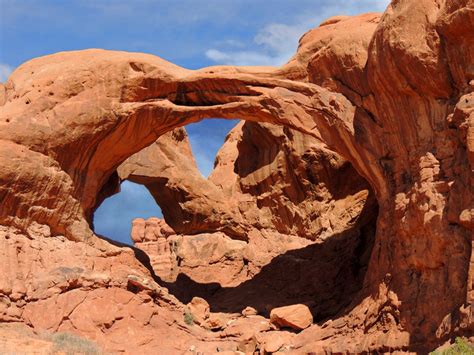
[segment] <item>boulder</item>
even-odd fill
[[[258,312],[255,308],[248,306],[247,307],[243,309],[241,313],[242,313],[243,316],[248,316],[257,315],[258,313]]]
[[[210,307],[206,300],[202,298],[198,297],[193,297],[191,301],[187,304],[187,308],[192,318],[193,322],[199,325],[204,325],[208,319],[210,315]]]
[[[270,322],[275,325],[279,328],[291,328],[297,330],[302,330],[310,326],[313,322],[313,317],[309,309],[306,305],[300,304],[296,304],[272,309],[270,316]]]

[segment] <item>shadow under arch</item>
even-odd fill
[[[365,276],[375,239],[375,230],[378,207],[371,204],[366,204],[356,227],[329,238],[323,242],[309,245],[303,248],[288,251],[274,258],[255,275],[250,279],[234,287],[222,287],[218,282],[206,283],[197,282],[184,273],[179,274],[175,282],[165,282],[155,275],[157,283],[169,289],[170,293],[186,304],[195,296],[202,297],[208,301],[212,312],[240,313],[247,305],[255,308],[260,314],[268,317],[273,308],[299,303],[308,305],[316,322],[320,322],[328,318],[347,313],[351,310],[346,307],[357,305],[356,299],[363,298],[359,293],[364,287]]]

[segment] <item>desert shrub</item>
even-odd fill
[[[188,311],[185,311],[184,316],[184,322],[189,325],[193,325],[194,321],[194,317],[192,313]]]
[[[474,355],[474,344],[471,344],[464,339],[459,337],[455,338],[455,343],[448,348],[441,351],[436,351],[431,353],[431,355]]]
[[[88,340],[69,333],[56,333],[51,336],[51,340],[54,344],[53,353],[57,353],[59,352],[64,353],[67,355],[74,355],[78,354],[91,355],[98,355],[101,353],[98,346],[94,343]]]

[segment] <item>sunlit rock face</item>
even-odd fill
[[[2,270],[0,320],[22,322],[39,330],[70,331],[97,341],[108,351],[151,352],[158,348],[165,352],[192,351],[209,352],[255,348],[276,348],[275,339],[283,339],[280,348],[296,352],[378,352],[404,349],[427,352],[454,335],[472,335],[473,270],[472,251],[473,221],[474,49],[474,4],[472,0],[394,0],[382,16],[376,14],[333,18],[303,36],[296,55],[283,67],[212,67],[191,72],[151,55],[97,50],[60,53],[35,59],[20,66],[0,88],[0,203],[1,240],[0,263]],[[265,283],[264,268],[237,292],[226,298],[217,290],[210,311],[215,324],[224,324],[224,328],[214,332],[194,324],[181,301],[186,295],[169,296],[161,280],[153,277],[150,259],[143,251],[116,246],[95,236],[91,228],[93,213],[102,200],[117,190],[120,164],[170,131],[207,117],[238,118],[259,123],[252,127],[242,124],[238,147],[228,149],[229,157],[237,151],[250,151],[257,160],[235,160],[233,173],[218,165],[208,182],[216,203],[216,217],[190,205],[186,199],[170,210],[183,212],[176,221],[167,218],[174,232],[194,235],[217,231],[234,240],[251,244],[253,230],[300,236],[303,241],[314,244],[325,232],[310,215],[313,181],[305,176],[314,166],[326,166],[323,158],[314,162],[284,162],[277,153],[274,160],[259,155],[268,145],[262,137],[280,137],[279,150],[300,160],[299,143],[307,138],[292,138],[288,128],[310,136],[324,144],[337,162],[347,161],[368,184],[379,206],[375,237],[362,287],[349,305],[297,334],[281,332],[276,338],[266,316],[240,316],[218,323],[225,300],[238,298]],[[338,239],[327,233],[322,244],[306,256],[306,269],[332,273],[331,264],[316,264],[318,253],[328,253],[330,261],[342,251]],[[287,201],[272,189],[294,175],[299,180],[289,188]],[[341,197],[332,188],[341,186],[334,183],[322,204],[336,206]],[[256,167],[255,161],[277,162],[279,175]],[[284,253],[278,275],[289,275]],[[188,217],[194,207],[201,214],[195,219]],[[182,190],[160,186],[181,197]],[[249,146],[254,138],[261,137],[256,147]],[[297,185],[306,195],[294,194]],[[250,199],[246,208],[239,196]],[[341,226],[348,224],[341,211]],[[261,122],[286,127],[276,129]],[[292,289],[291,279],[282,288]],[[234,195],[237,201],[225,207]],[[293,304],[300,302],[295,291]],[[259,132],[245,138],[245,132]],[[291,210],[295,215],[281,217]]]
[[[215,167],[208,179],[203,178],[196,168],[185,130],[180,128],[159,138],[154,144],[129,158],[118,169],[119,178],[145,184],[163,209],[168,225],[164,220],[155,218],[134,220],[132,227],[132,238],[136,246],[147,253],[154,271],[185,304],[197,293],[209,300],[214,307],[231,312],[252,304],[261,314],[268,314],[272,307],[295,302],[306,302],[319,320],[335,313],[352,300],[354,293],[361,288],[373,242],[377,212],[377,206],[368,186],[347,161],[329,149],[318,139],[287,128],[267,124],[241,122],[228,135],[216,158]],[[285,291],[285,283],[293,284]]]
[[[367,222],[367,212],[362,217],[364,208],[373,214],[375,205],[369,186],[347,161],[316,138],[290,129],[272,125],[250,122],[241,122],[228,135],[216,158],[215,167],[208,179],[203,178],[195,164],[185,130],[181,128],[159,138],[155,143],[129,158],[117,169],[121,180],[129,179],[145,185],[162,208],[166,221],[174,231],[184,234],[196,234],[202,232],[221,231],[237,239],[248,240],[251,231],[268,231],[297,236],[311,240],[323,240],[332,235],[340,234],[354,228],[359,228]]]

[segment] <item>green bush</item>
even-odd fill
[[[184,316],[184,322],[189,325],[193,325],[194,323],[194,317],[192,313],[188,311],[185,311]]]
[[[433,355],[474,355],[474,345],[469,343],[465,339],[458,337],[455,339],[455,343],[448,348],[444,350],[440,351],[436,351],[431,353]]]

